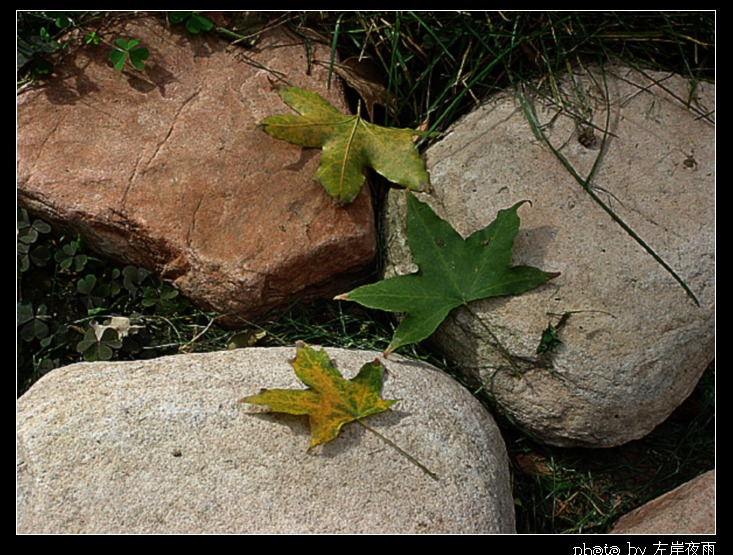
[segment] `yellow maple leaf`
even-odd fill
[[[365,179],[364,169],[369,166],[391,182],[416,191],[428,191],[430,187],[429,175],[413,140],[413,136],[423,136],[427,134],[417,130],[378,126],[363,119],[359,113],[352,115],[341,113],[317,93],[294,87],[282,87],[279,93],[284,102],[299,113],[268,116],[258,127],[273,137],[301,146],[322,149],[320,164],[314,177],[335,201],[344,205],[351,203],[360,191]]]
[[[296,345],[296,358],[290,362],[297,376],[309,388],[300,390],[288,389],[263,389],[260,393],[242,398],[240,402],[269,406],[271,411],[299,415],[308,415],[311,428],[311,448],[334,439],[345,424],[385,411],[399,400],[385,400],[380,397],[382,385],[382,365],[378,359],[364,365],[353,379],[348,380],[343,377],[324,350],[317,351],[304,343],[299,341]]]

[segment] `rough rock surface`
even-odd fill
[[[714,534],[716,530],[715,525],[715,470],[703,474],[620,518],[610,533],[618,534]]]
[[[466,311],[456,310],[433,336],[434,344],[473,378],[485,384],[518,423],[540,439],[555,445],[603,447],[617,445],[642,437],[665,419],[690,393],[714,356],[715,270],[715,213],[714,86],[702,82],[695,88],[678,76],[640,73],[608,65],[603,73],[586,69],[576,72],[574,85],[564,79],[555,92],[562,106],[536,92],[527,94],[525,107],[514,92],[492,99],[459,122],[450,134],[429,148],[426,157],[434,192],[421,197],[465,236],[485,226],[502,210],[524,199],[532,202],[520,208],[521,226],[514,248],[514,264],[526,264],[562,274],[547,284],[523,295],[475,302],[474,308],[523,367],[524,377],[517,380],[478,322]],[[386,221],[388,252],[387,275],[414,272],[404,235],[404,191],[392,191],[388,203]],[[700,301],[697,306],[673,277],[620,226],[590,196],[528,122],[527,111],[582,181],[587,179],[597,162],[589,187],[683,279]],[[560,347],[540,357],[535,353],[543,331],[550,323],[559,327]],[[608,114],[608,134],[603,138]]]
[[[398,357],[388,361],[383,397],[401,399],[390,409],[366,421],[438,475],[436,481],[385,442],[356,423],[347,424],[336,439],[307,453],[311,435],[306,417],[267,413],[263,407],[238,403],[240,398],[266,388],[303,388],[288,362],[295,356],[295,348],[248,348],[216,353],[171,356],[143,362],[81,363],[54,370],[36,383],[17,403],[17,532],[26,533],[515,533],[514,510],[505,445],[492,417],[470,393],[451,378],[425,364],[407,361]],[[345,377],[352,378],[364,363],[373,361],[379,353],[326,349]]]
[[[101,34],[111,44],[115,38],[137,38],[151,51],[143,73],[116,73],[108,59],[110,48],[102,45],[71,49],[52,78],[17,95],[19,203],[59,228],[81,233],[92,248],[115,259],[147,268],[172,281],[190,300],[222,314],[249,319],[286,303],[290,297],[333,296],[349,277],[372,261],[376,244],[369,187],[347,208],[336,206],[312,177],[319,162],[319,150],[303,149],[271,138],[255,127],[267,115],[289,112],[271,84],[285,82],[319,92],[342,110],[346,110],[342,87],[327,88],[327,68],[309,63],[305,41],[278,29],[263,34],[253,49],[232,46],[213,33],[192,35],[181,26],[167,26],[161,16],[128,17]],[[311,42],[313,59],[328,60],[328,47]]]

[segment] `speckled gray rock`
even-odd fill
[[[604,71],[577,70],[573,86],[565,78],[554,92],[563,103],[561,110],[548,96],[528,92],[524,107],[513,92],[493,98],[460,121],[450,134],[429,148],[426,157],[434,192],[420,197],[465,236],[493,221],[498,211],[525,199],[532,202],[520,208],[521,225],[514,248],[514,264],[526,264],[562,274],[547,284],[523,295],[475,302],[474,308],[521,364],[525,376],[518,381],[481,326],[467,311],[456,310],[433,336],[433,345],[461,366],[466,375],[483,383],[517,422],[540,439],[555,445],[602,447],[618,445],[645,435],[665,419],[689,394],[714,356],[715,322],[715,205],[714,86],[706,83],[691,84],[677,76],[641,73],[608,65]],[[389,198],[385,222],[388,248],[387,275],[414,271],[404,237],[404,191],[392,191]],[[673,277],[596,203],[530,125],[527,112],[583,181],[596,165],[590,188],[680,276],[700,300],[697,306]],[[558,325],[566,314],[559,335],[563,345],[541,357],[535,353],[547,324]],[[608,134],[602,143],[608,114]]]
[[[264,387],[302,387],[288,362],[295,354],[295,348],[254,348],[216,353],[172,356],[143,362],[81,363],[58,369],[43,377],[17,402],[18,465],[17,532],[30,533],[514,533],[515,525],[507,456],[500,433],[490,415],[468,391],[446,375],[425,364],[400,359],[388,360],[383,397],[402,399],[388,411],[368,418],[368,424],[387,436],[438,475],[437,482],[387,444],[356,423],[346,425],[336,439],[307,453],[310,437],[307,418],[263,412],[264,408],[237,402]],[[326,349],[345,377],[351,378],[363,364],[378,358],[378,353]]]

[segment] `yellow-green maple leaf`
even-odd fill
[[[364,169],[369,166],[391,182],[416,191],[429,190],[429,175],[412,138],[426,133],[410,129],[383,127],[365,121],[359,114],[343,114],[316,93],[295,87],[285,87],[278,90],[282,100],[300,115],[289,114],[268,116],[260,124],[260,128],[271,136],[302,147],[322,148],[320,164],[315,174],[315,178],[335,201],[341,204],[348,204],[356,198],[365,180]]]
[[[382,385],[382,365],[378,359],[364,365],[353,379],[347,381],[334,365],[327,353],[323,350],[318,351],[299,341],[296,347],[296,357],[291,363],[297,376],[308,388],[303,390],[285,389],[263,389],[260,393],[242,398],[240,402],[269,406],[272,411],[298,415],[308,415],[311,428],[311,448],[334,439],[340,431],[343,425],[386,410],[399,400],[385,400],[380,397]]]

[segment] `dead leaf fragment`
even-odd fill
[[[525,474],[533,476],[550,476],[554,473],[551,468],[546,461],[547,461],[544,457],[532,454],[518,454],[515,458],[520,469]]]
[[[370,121],[374,121],[374,104],[385,107],[390,115],[394,116],[396,112],[394,98],[383,84],[382,79],[374,63],[367,59],[360,59],[352,56],[340,63],[334,63],[319,61],[315,62],[331,69],[345,81],[347,85],[356,91],[363,101],[369,115]]]

